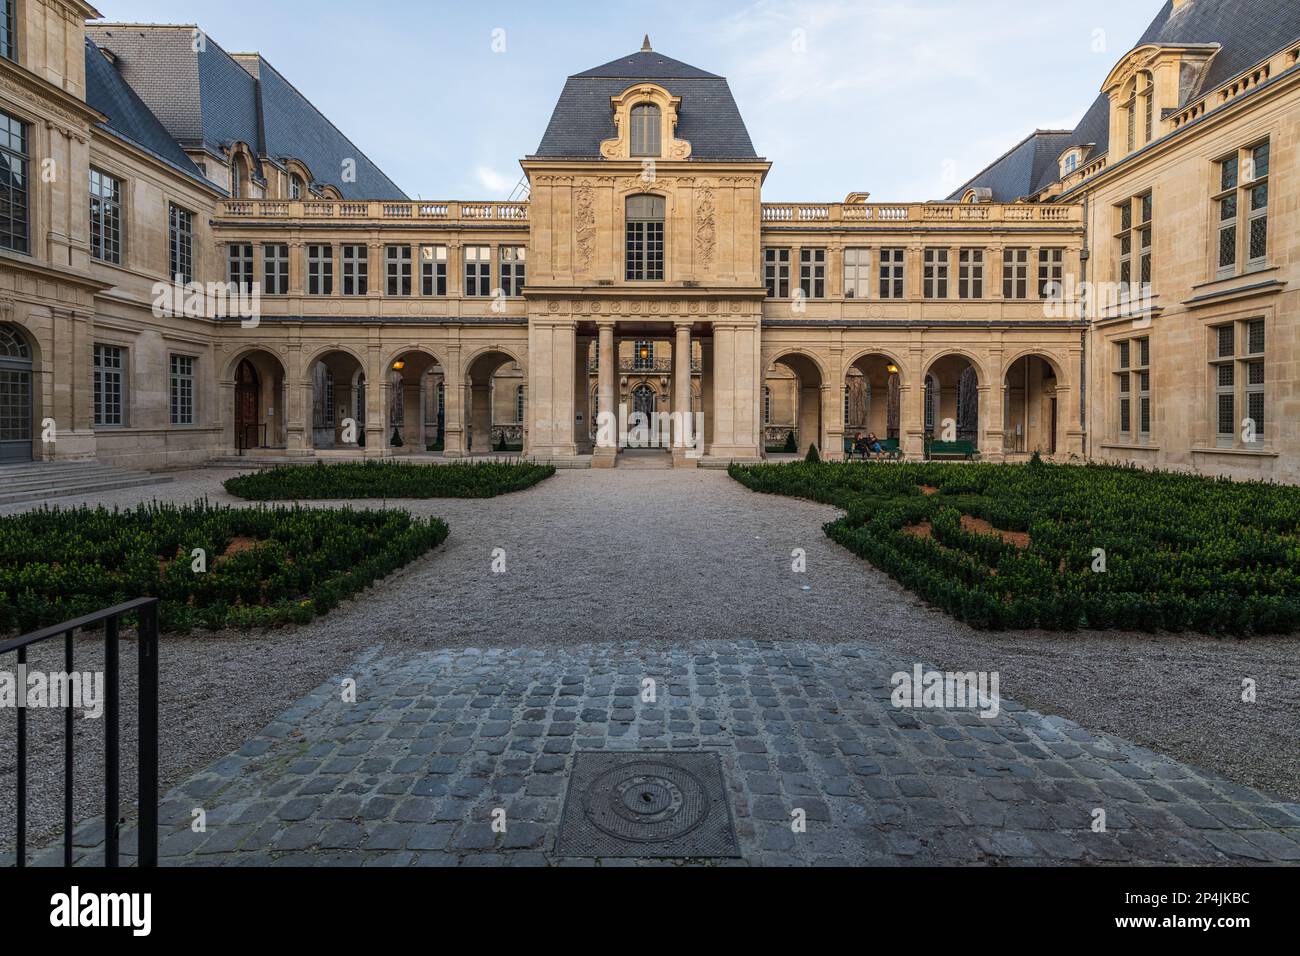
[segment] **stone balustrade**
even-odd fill
[[[525,202],[429,202],[421,201],[237,200],[218,203],[218,218],[239,220],[254,219],[312,220],[423,221],[442,223],[527,223],[529,219],[529,204]]]
[[[762,219],[765,225],[800,224],[827,224],[966,223],[992,224],[1028,222],[1082,224],[1082,207],[1078,205],[1014,204],[901,203],[897,204],[763,204]]]

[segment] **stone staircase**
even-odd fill
[[[101,492],[168,483],[173,481],[172,477],[145,472],[132,471],[105,465],[92,461],[70,462],[33,462],[0,466],[0,506],[34,503],[69,497],[92,496]]]

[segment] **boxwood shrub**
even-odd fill
[[[419,519],[403,511],[266,508],[234,509],[201,502],[188,506],[148,504],[129,511],[47,509],[0,518],[0,633],[29,632],[146,595],[161,598],[160,622],[164,630],[270,627],[291,622],[306,623],[443,543],[449,533],[446,524],[436,519]],[[194,571],[196,548],[204,551],[206,571]]]
[[[786,465],[732,466],[731,476],[754,491],[803,498],[840,507],[847,515],[826,525],[826,534],[950,615],[982,628],[1190,630],[1239,636],[1300,631],[1300,488],[1100,465],[1055,465],[1037,461],[1023,465],[795,463]],[[987,521],[995,530],[1029,534],[1027,548],[962,523],[963,516]]]
[[[386,461],[369,461],[332,464],[285,466],[235,477],[225,482],[225,488],[231,495],[248,500],[281,501],[376,499],[490,498],[527,489],[553,476],[556,468],[524,462],[491,462],[442,464],[414,464]]]

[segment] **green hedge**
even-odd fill
[[[160,622],[164,630],[249,628],[308,622],[443,543],[449,531],[439,519],[417,519],[405,512],[273,508],[234,509],[201,502],[191,506],[147,505],[128,511],[46,509],[0,519],[0,633],[28,632],[144,596],[161,598]],[[196,548],[206,553],[206,571],[198,574],[192,567]]]
[[[982,628],[1193,630],[1213,634],[1293,633],[1300,630],[1300,488],[1108,466],[1066,466],[1036,462],[1024,465],[905,464],[884,466],[844,463],[732,466],[731,476],[756,492],[804,498],[840,507],[847,516],[826,525],[826,534],[950,615]],[[962,514],[985,520],[998,530],[1029,533],[1031,545],[1023,550],[993,535],[971,533],[961,526]],[[932,535],[920,538],[904,529],[929,521]],[[1106,571],[1094,572],[1094,549],[1105,550]],[[940,489],[928,497],[920,486]]]
[[[555,475],[555,467],[524,463],[498,463],[412,464],[382,461],[288,466],[243,475],[226,481],[225,488],[231,495],[248,500],[279,501],[373,499],[489,498],[527,489]]]

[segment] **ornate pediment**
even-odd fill
[[[675,138],[681,100],[662,87],[651,83],[639,83],[611,99],[616,137],[602,142],[600,149],[602,158],[612,160],[684,160],[690,157],[692,149],[690,142]],[[661,126],[659,140],[661,147],[659,156],[633,156],[631,138],[633,108],[645,104],[658,107]]]

